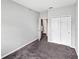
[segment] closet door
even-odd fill
[[[61,17],[60,22],[60,34],[61,32],[60,36],[61,44],[68,45],[66,46],[71,46],[71,17]]]
[[[48,34],[49,32],[48,37],[48,42],[60,43],[60,18],[51,18],[53,19],[49,20],[48,25]]]
[[[58,18],[53,18],[49,20],[48,21],[48,42],[52,42],[65,45],[70,46],[71,46],[71,17],[56,17]]]

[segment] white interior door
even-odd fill
[[[50,40],[47,41],[49,41],[57,43],[59,43],[60,39],[59,41],[60,35],[60,23],[59,18],[54,18],[51,20],[50,27],[51,27],[50,30]]]
[[[60,22],[60,34],[61,32],[60,36],[61,38],[60,39],[62,44],[69,46],[71,46],[71,17],[61,17]]]
[[[69,46],[71,46],[71,17],[60,17],[62,18],[59,17],[57,18],[53,18],[49,20],[48,21],[48,42],[52,42],[62,44]]]

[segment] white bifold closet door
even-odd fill
[[[49,20],[48,21],[48,42],[52,42],[65,45],[70,46],[71,46],[71,17],[57,17],[53,18]]]

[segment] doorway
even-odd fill
[[[41,39],[45,36],[47,36],[48,26],[48,19],[41,19]]]

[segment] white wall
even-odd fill
[[[56,8],[55,10],[55,8],[51,9],[48,10],[48,20],[49,20],[53,17],[68,16],[71,16],[71,36],[72,44],[71,42],[72,46],[76,49],[77,52],[77,43],[78,45],[77,39],[78,41],[77,36],[77,31],[78,33],[77,28],[77,23],[78,25],[77,20],[78,20],[77,17],[77,4],[75,4],[73,5],[60,8]]]
[[[2,36],[1,41],[2,39],[1,43],[2,41],[1,46],[2,46],[1,49],[1,55],[3,56],[18,48],[18,47],[22,47],[21,46],[29,43],[35,40],[36,40],[37,36],[38,28],[38,23],[39,13],[24,7],[16,3],[11,0],[2,0],[1,2],[2,6],[1,4],[1,11],[2,9],[1,13],[2,11],[1,15],[2,13],[1,27],[1,36],[2,34],[1,38]]]
[[[41,12],[40,13],[40,19],[48,19],[48,10],[45,11]]]

